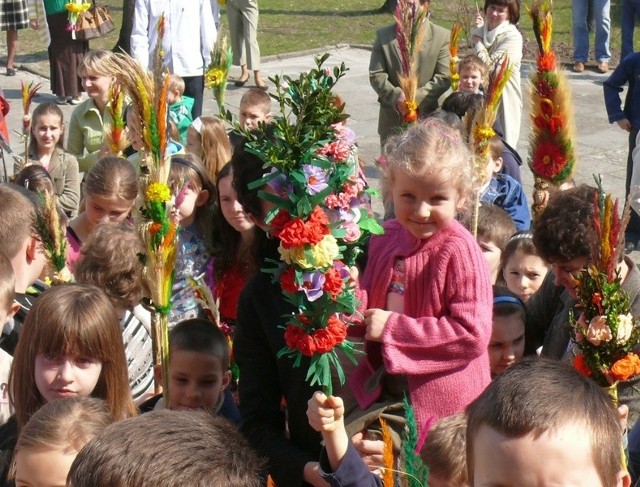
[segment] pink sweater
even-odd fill
[[[394,261],[398,257],[404,257],[405,275],[404,314],[392,313],[387,322],[382,339],[382,357],[385,368],[389,373],[407,375],[411,399],[419,426],[424,424],[432,417],[438,419],[461,411],[483,391],[490,381],[490,373],[487,349],[492,329],[492,288],[488,266],[473,236],[457,220],[436,233],[433,237],[423,240],[416,238],[396,221],[392,220],[385,225],[385,234],[371,240],[367,267],[362,280],[366,308],[385,308]],[[369,342],[367,346],[368,357],[358,366],[350,382],[362,408],[368,407],[374,399],[366,385],[367,376],[380,362],[380,348]]]

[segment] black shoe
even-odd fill
[[[16,74],[16,70],[13,68],[7,68],[6,71],[6,76],[15,76]]]
[[[249,74],[246,79],[242,80],[243,79],[237,79],[234,83],[235,86],[238,87],[242,87],[246,84],[249,79]]]
[[[638,242],[633,240],[626,240],[625,243],[625,254],[628,254],[636,250]]]

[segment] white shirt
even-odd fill
[[[131,38],[131,53],[145,68],[150,66],[154,47],[157,41],[157,34],[156,25],[162,14],[165,13],[165,33],[163,41],[164,56],[165,64],[171,72],[183,77],[200,76],[204,75],[204,70],[210,62],[210,52],[217,38],[217,32],[212,13],[210,0],[135,0],[135,8],[134,21]]]

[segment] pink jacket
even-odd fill
[[[377,399],[365,382],[380,362],[380,349],[386,372],[407,375],[411,399],[419,425],[424,425],[431,417],[438,419],[461,411],[483,391],[491,380],[487,350],[492,328],[492,288],[488,266],[473,236],[456,220],[425,241],[416,238],[396,221],[386,222],[384,235],[372,238],[369,249],[369,260],[361,284],[366,308],[385,308],[394,261],[398,257],[405,258],[405,314],[391,313],[385,328],[381,348],[372,343],[367,344],[367,357],[355,370],[349,381],[363,410]]]

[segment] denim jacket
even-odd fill
[[[521,184],[509,175],[500,173],[494,175],[486,189],[482,193],[481,198],[482,202],[493,204],[504,209],[510,216],[514,222],[518,231],[530,229],[531,217],[527,199]]]
[[[611,123],[627,118],[634,129],[640,129],[640,85],[637,84],[640,79],[640,52],[629,55],[618,65],[609,78],[605,81],[603,86],[604,92],[604,99],[609,121]],[[621,104],[620,94],[623,90],[623,86],[628,83],[628,90],[625,98],[624,109],[622,109]]]

